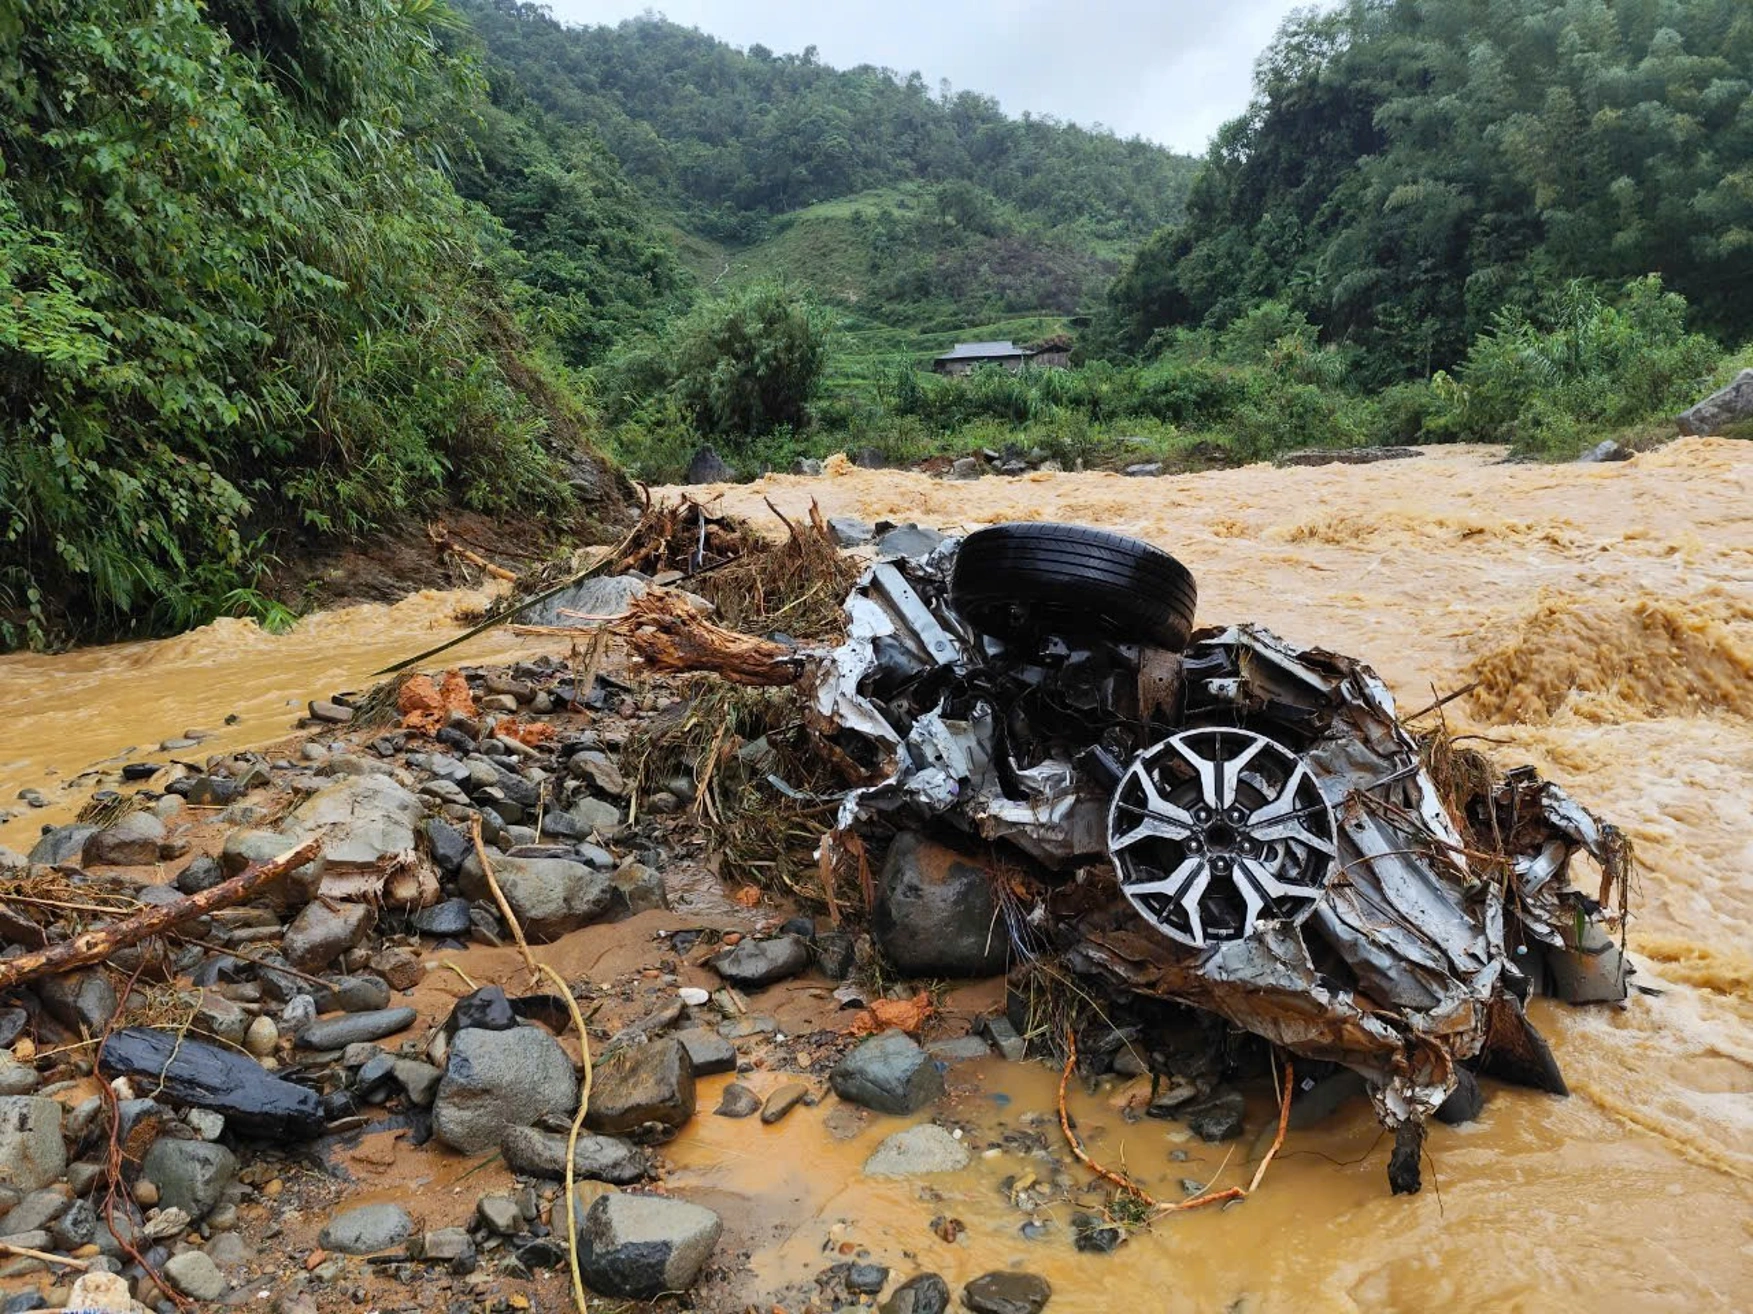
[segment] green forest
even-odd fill
[[[1187,466],[1248,462],[1298,446],[1492,440],[1534,457],[1567,458],[1606,436],[1636,445],[1673,431],[1672,414],[1747,364],[1750,311],[1750,13],[1725,0],[1366,0],[1294,15],[1259,61],[1252,101],[1198,159],[1046,117],[1005,114],[988,95],[927,85],[916,72],[825,66],[815,53],[742,49],[653,16],[610,27],[568,27],[516,0],[14,0],[0,14],[0,647],[174,631],[222,614],[285,617],[264,583],[275,564],[319,542],[360,541],[447,506],[544,519],[580,535],[617,515],[632,476],[675,479],[704,442],[745,475],[844,449],[899,463],[984,448],[1043,450],[1072,466],[1157,458]],[[955,340],[1072,341],[1074,368],[939,378],[923,367]]]

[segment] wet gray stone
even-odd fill
[[[223,1274],[210,1256],[200,1250],[190,1250],[173,1256],[164,1263],[162,1272],[171,1285],[184,1294],[198,1301],[217,1301],[227,1292],[227,1283]]]
[[[551,1034],[536,1027],[522,1026],[507,1031],[459,1030],[451,1042],[444,1076],[439,1085],[433,1112],[434,1133],[440,1141],[468,1154],[497,1148],[509,1129],[533,1125],[548,1114],[571,1119],[579,1100],[579,1084],[570,1058]]]
[[[311,1023],[298,1033],[295,1043],[300,1048],[312,1050],[341,1050],[350,1045],[379,1040],[404,1030],[418,1018],[415,1009],[403,1007],[348,1014]]]
[[[286,928],[282,942],[282,954],[292,966],[306,972],[317,972],[330,965],[344,953],[362,942],[374,924],[375,914],[371,906],[363,903],[341,903],[333,906],[319,899],[306,905]]]
[[[721,1100],[714,1112],[716,1116],[738,1119],[752,1116],[760,1110],[763,1102],[757,1094],[746,1086],[734,1082],[726,1085],[721,1094]]]
[[[1003,920],[998,917],[990,874],[946,846],[912,832],[904,832],[891,845],[878,879],[871,923],[873,938],[887,960],[907,976],[979,977],[1003,973],[1010,945]]]
[[[503,856],[490,857],[496,879],[528,938],[548,941],[595,921],[608,912],[613,888],[609,876],[576,861],[552,858],[518,858]],[[493,898],[477,857],[471,855],[463,866],[458,882],[463,894],[474,900]]]
[[[1180,1112],[1180,1116],[1187,1126],[1204,1141],[1217,1142],[1232,1139],[1241,1135],[1244,1123],[1245,1101],[1240,1091],[1221,1089],[1204,1099],[1186,1106]]]
[[[38,839],[29,852],[28,860],[31,865],[57,866],[80,862],[86,842],[100,830],[95,824],[76,823],[55,828]]]
[[[950,1290],[942,1277],[934,1273],[922,1273],[901,1284],[881,1306],[882,1314],[946,1314],[950,1303]]]
[[[616,1137],[581,1133],[575,1148],[574,1173],[576,1178],[622,1184],[634,1182],[648,1174],[651,1165],[648,1155],[626,1141]],[[504,1159],[513,1172],[558,1180],[565,1176],[567,1135],[542,1131],[531,1127],[520,1127],[507,1130],[500,1144]]]
[[[160,1137],[149,1149],[142,1163],[141,1175],[158,1187],[160,1205],[183,1209],[193,1221],[199,1222],[218,1204],[235,1177],[238,1166],[235,1156],[223,1146],[205,1141],[187,1141]]]
[[[102,1034],[113,1019],[119,1007],[115,990],[101,969],[85,969],[48,978],[37,988],[45,1010],[57,1021],[74,1031],[95,1037]]]
[[[1032,1274],[1007,1270],[988,1273],[969,1281],[962,1294],[963,1304],[975,1314],[1037,1314],[1051,1299],[1052,1288],[1045,1278]]]
[[[896,1132],[884,1139],[864,1164],[864,1175],[875,1177],[900,1177],[957,1171],[967,1166],[971,1157],[968,1148],[948,1131],[932,1123],[925,1123]]]
[[[830,1075],[831,1086],[841,1098],[885,1113],[902,1114],[913,1113],[944,1094],[943,1077],[928,1056],[903,1031],[889,1030],[863,1042],[843,1058]]]
[[[944,541],[944,535],[936,531],[910,522],[896,527],[884,533],[877,541],[878,555],[883,558],[906,557],[923,557]]]
[[[584,1279],[592,1290],[612,1297],[645,1300],[666,1292],[682,1292],[691,1287],[720,1236],[723,1224],[717,1215],[704,1207],[669,1198],[615,1193],[601,1196],[588,1208],[578,1234],[578,1254]]]
[[[319,1243],[323,1248],[344,1254],[359,1255],[377,1253],[402,1243],[414,1234],[414,1224],[408,1213],[398,1205],[384,1203],[358,1207],[333,1216],[320,1234]]]
[[[54,1099],[21,1095],[0,1097],[0,1185],[9,1185],[23,1192],[39,1189],[59,1180],[66,1171],[67,1158],[61,1132],[63,1107]]]
[[[708,1028],[690,1028],[677,1033],[675,1038],[687,1052],[691,1068],[696,1076],[706,1076],[734,1070],[736,1065],[736,1051],[729,1041]]]
[[[150,812],[138,811],[124,816],[111,826],[92,835],[85,843],[82,860],[85,865],[114,865],[143,866],[155,864],[159,858],[159,849],[166,836],[164,823]]]
[[[416,912],[411,919],[414,929],[423,934],[439,937],[466,937],[470,930],[469,901],[462,898],[452,898]]]
[[[1681,434],[1715,435],[1734,424],[1748,420],[1754,412],[1754,371],[1744,369],[1725,387],[1711,394],[1677,417],[1677,426]]]
[[[737,945],[710,956],[705,962],[726,981],[740,988],[755,989],[796,975],[809,967],[812,959],[808,942],[794,935],[782,935],[769,939],[744,938]]]
[[[311,997],[313,1005],[318,1013],[336,1012],[363,1013],[382,1010],[388,1007],[391,995],[389,984],[379,976],[364,974],[356,976],[340,977]]]
[[[197,894],[223,882],[225,876],[218,859],[207,855],[200,855],[190,860],[178,874],[175,881],[176,890],[185,895]]]

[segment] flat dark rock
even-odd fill
[[[308,1139],[324,1131],[324,1116],[316,1093],[270,1074],[248,1056],[171,1032],[137,1027],[114,1032],[102,1048],[99,1067],[105,1077],[144,1077],[170,1101],[220,1112],[236,1131],[280,1140]]]
[[[403,1030],[417,1020],[415,1009],[403,1007],[355,1013],[311,1023],[298,1033],[296,1043],[299,1048],[314,1050],[338,1050],[352,1044],[379,1040]]]

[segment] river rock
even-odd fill
[[[259,1015],[251,1021],[246,1030],[243,1043],[247,1052],[258,1058],[266,1057],[274,1053],[279,1041],[278,1029],[272,1018],[265,1015]]]
[[[471,1155],[498,1147],[509,1128],[531,1126],[550,1113],[569,1120],[577,1109],[580,1086],[570,1058],[551,1034],[534,1026],[522,1026],[506,1031],[463,1029],[453,1037],[433,1108],[433,1132],[443,1143]]]
[[[398,1205],[382,1203],[353,1208],[334,1216],[320,1233],[319,1243],[323,1248],[344,1254],[361,1255],[381,1252],[406,1241],[415,1231],[414,1223],[408,1213]]]
[[[946,1314],[950,1303],[949,1287],[942,1277],[934,1273],[924,1273],[911,1278],[896,1289],[881,1307],[881,1314]]]
[[[620,808],[606,801],[587,796],[577,800],[568,811],[568,815],[581,827],[584,833],[576,838],[584,839],[590,836],[613,837],[620,829],[623,822],[623,814]]]
[[[581,863],[565,859],[497,857],[490,859],[496,879],[528,939],[551,940],[600,918],[609,908],[612,886],[608,876]],[[464,865],[458,882],[463,893],[473,900],[493,898],[477,857],[472,854]]]
[[[25,1192],[41,1189],[60,1179],[66,1171],[67,1158],[62,1136],[62,1106],[55,1099],[20,1095],[0,1097],[0,1185],[8,1185]]]
[[[901,1115],[915,1112],[944,1094],[943,1078],[936,1066],[912,1039],[899,1030],[889,1030],[865,1040],[842,1059],[830,1075],[831,1086],[842,1099],[883,1112]]]
[[[926,556],[944,541],[944,535],[934,530],[910,522],[891,528],[877,539],[877,550],[879,557],[886,559],[898,557],[919,558]]]
[[[236,1174],[238,1166],[235,1156],[223,1146],[205,1141],[189,1141],[161,1137],[152,1144],[142,1162],[141,1175],[158,1187],[160,1206],[180,1208],[194,1221],[199,1222],[217,1205]]]
[[[175,886],[179,893],[186,895],[199,893],[223,882],[225,876],[220,861],[209,855],[198,855],[187,863],[175,879]]]
[[[402,1031],[414,1023],[418,1013],[412,1008],[402,1007],[347,1014],[310,1023],[298,1033],[295,1043],[299,1048],[326,1051],[341,1050],[351,1045],[375,1041]]]
[[[1729,385],[1713,393],[1679,415],[1676,420],[1680,434],[1715,435],[1737,423],[1747,421],[1754,413],[1754,370],[1743,369]]]
[[[5,1234],[10,1235],[46,1230],[68,1209],[70,1202],[64,1185],[58,1189],[46,1188],[26,1194],[4,1217],[3,1228]]]
[[[712,1030],[698,1026],[678,1032],[675,1038],[686,1050],[691,1068],[697,1077],[732,1071],[736,1065],[736,1051],[729,1041]]]
[[[1221,1089],[1204,1099],[1184,1107],[1180,1112],[1180,1116],[1187,1126],[1205,1142],[1218,1142],[1235,1138],[1241,1134],[1244,1126],[1245,1102],[1241,1093],[1232,1089]]]
[[[716,1116],[739,1119],[751,1116],[761,1109],[763,1101],[753,1090],[734,1081],[723,1088],[719,1105],[714,1111]]]
[[[280,830],[287,848],[320,833],[323,837],[324,869],[375,868],[389,859],[416,853],[416,829],[423,821],[423,808],[418,798],[387,775],[345,776],[309,797]]]
[[[165,1262],[161,1270],[165,1277],[176,1290],[198,1301],[217,1302],[227,1291],[227,1283],[222,1272],[209,1255],[199,1250],[191,1250],[174,1255]]]
[[[883,1140],[864,1165],[864,1175],[875,1177],[898,1177],[957,1171],[970,1163],[970,1153],[965,1144],[943,1128],[933,1123],[924,1123],[892,1134]]]
[[[9,1052],[0,1051],[0,1096],[26,1095],[33,1094],[42,1084],[41,1077],[32,1066],[20,1063],[13,1059]]]
[[[701,1206],[669,1198],[616,1193],[598,1197],[586,1212],[578,1233],[578,1253],[584,1280],[594,1292],[625,1299],[650,1300],[665,1292],[684,1292],[691,1286],[710,1255],[723,1229],[718,1214]]]
[[[331,964],[345,952],[361,943],[370,931],[375,921],[374,909],[363,903],[343,903],[332,906],[320,900],[314,900],[303,908],[286,929],[282,942],[282,953],[292,966],[306,972],[319,971]]]
[[[267,862],[295,846],[273,831],[242,828],[230,832],[223,843],[220,859],[222,869],[226,877],[239,876],[248,866]]]
[[[368,974],[336,978],[327,986],[310,997],[317,1013],[337,1012],[362,1013],[382,1010],[388,1007],[391,995],[389,984],[380,977]]]
[[[50,1016],[76,1032],[95,1037],[104,1032],[118,1011],[119,1002],[114,988],[101,970],[89,969],[65,973],[48,979],[39,986],[39,995]]]
[[[795,975],[810,966],[811,956],[808,942],[794,935],[783,935],[761,941],[747,937],[734,946],[709,957],[705,962],[726,981],[743,989],[754,989]]]
[[[38,839],[28,853],[29,865],[59,866],[81,861],[83,851],[89,839],[98,833],[99,827],[84,822],[54,828]]]
[[[575,1147],[574,1170],[575,1178],[626,1184],[643,1178],[651,1170],[648,1155],[618,1137],[582,1134]],[[505,1162],[513,1172],[559,1180],[565,1176],[567,1135],[542,1131],[532,1127],[516,1127],[507,1131],[500,1144]]]
[[[1046,1279],[1034,1274],[1011,1271],[994,1271],[975,1278],[966,1285],[962,1294],[963,1304],[975,1314],[1037,1314],[1049,1301],[1053,1290]]]
[[[459,938],[467,936],[471,928],[469,900],[460,897],[445,900],[430,907],[416,911],[411,920],[414,929],[422,934],[438,937]]]
[[[84,846],[82,861],[87,865],[111,865],[134,866],[154,865],[158,860],[160,845],[165,841],[165,824],[150,812],[137,811],[128,814],[107,828],[89,837]]]
[[[616,869],[611,875],[613,909],[618,914],[632,915],[653,910],[669,908],[668,892],[662,875],[654,869],[638,862],[630,862]]]
[[[486,985],[457,1000],[442,1029],[449,1035],[464,1029],[499,1031],[509,1030],[519,1024],[518,1017],[502,988],[497,985]]]
[[[693,485],[734,482],[736,478],[735,471],[725,462],[711,445],[703,445],[694,454],[683,476],[683,483]]]
[[[481,1226],[491,1233],[502,1236],[513,1236],[525,1230],[525,1222],[522,1212],[517,1203],[511,1196],[503,1193],[490,1193],[478,1198],[476,1216]]]
[[[773,1125],[782,1119],[809,1095],[810,1087],[801,1082],[789,1082],[771,1092],[763,1102],[760,1118],[763,1125]]]
[[[871,922],[873,938],[887,959],[907,976],[976,977],[997,975],[1005,971],[1010,942],[1002,919],[998,915],[990,874],[952,849],[913,832],[903,832],[893,841],[879,876]]]
[[[875,533],[874,526],[869,522],[853,517],[841,516],[828,518],[827,523],[830,535],[836,545],[843,548],[862,546],[872,543]]]
[[[628,1133],[648,1123],[657,1123],[668,1129],[678,1129],[694,1115],[696,1105],[695,1078],[686,1050],[673,1036],[625,1047],[611,1054],[594,1068],[592,1094],[586,1121],[591,1130],[603,1133]]]
[[[269,1137],[279,1142],[313,1136],[321,1132],[325,1123],[319,1098],[313,1091],[273,1076],[248,1056],[169,1031],[134,1027],[114,1032],[101,1051],[100,1072],[106,1077],[140,1077],[168,1101],[212,1110],[224,1114],[230,1126],[243,1133]]]

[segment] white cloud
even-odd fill
[[[993,94],[1009,114],[1047,114],[1087,125],[1099,122],[1125,136],[1138,135],[1188,153],[1201,154],[1217,127],[1246,108],[1254,62],[1296,0],[1235,0],[1223,6],[1207,0],[1087,0],[1082,6],[1065,0],[888,0],[881,4],[826,4],[813,0],[548,0],[555,17],[565,23],[614,23],[653,10],[736,45],[762,44],[782,54],[816,45],[821,61],[839,67],[866,64],[922,73],[931,86],[946,78],[957,88]]]

